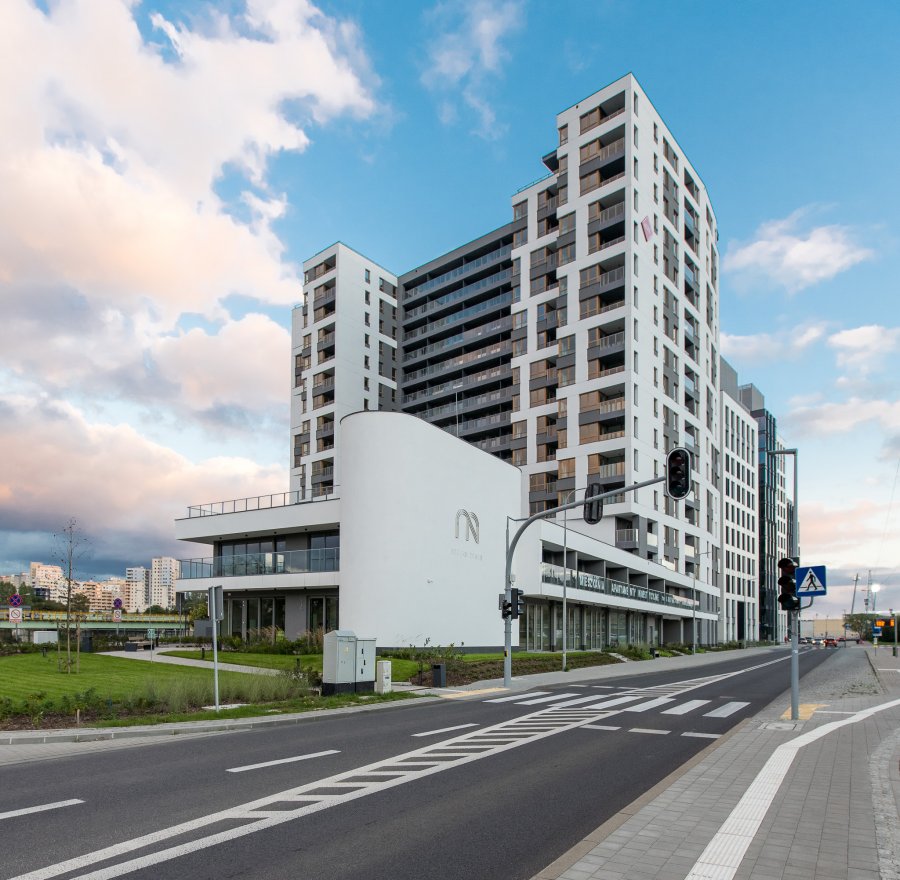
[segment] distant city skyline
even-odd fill
[[[172,523],[188,505],[287,490],[291,308],[301,300],[300,262],[339,238],[398,273],[509,220],[509,195],[545,172],[536,159],[554,147],[553,114],[632,70],[704,177],[720,229],[722,350],[741,378],[762,388],[786,445],[800,448],[800,533],[803,562],[829,565],[829,596],[814,606],[822,614],[849,611],[854,573],[882,584],[878,604],[900,606],[900,391],[900,326],[892,296],[898,271],[899,178],[893,171],[900,124],[894,112],[900,7],[883,1],[852,18],[832,1],[809,9],[771,2],[723,9],[719,4],[463,2],[404,8],[385,2],[196,3],[47,3],[11,0],[3,14],[11,51],[0,57],[0,188],[0,301],[8,321],[0,366],[0,570],[19,571],[32,559],[51,559],[52,535],[73,515],[93,542],[83,576],[106,577],[145,557],[192,555],[175,541]],[[553,66],[541,66],[548,32],[561,34]],[[661,45],[690,47],[686,54],[660,51]]]

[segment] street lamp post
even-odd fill
[[[568,570],[567,556],[568,552],[567,541],[567,515],[568,509],[563,509],[564,519],[564,560],[563,564],[564,572],[563,580],[562,609],[562,671],[567,671],[567,596]],[[568,492],[564,503],[568,504],[577,490],[573,489]]]

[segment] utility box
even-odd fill
[[[376,661],[375,654],[376,640],[372,638],[356,638],[356,666],[355,691],[363,693],[373,691],[376,677]]]
[[[357,639],[354,632],[347,630],[334,630],[325,634],[323,652],[323,695],[353,692],[356,687],[356,667]]]
[[[376,663],[375,692],[378,694],[384,694],[391,693],[392,689],[392,668],[391,661],[385,661],[383,660]]]

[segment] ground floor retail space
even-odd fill
[[[561,651],[563,644],[563,619],[567,620],[566,645],[568,650],[600,650],[628,645],[691,644],[693,621],[691,617],[677,617],[635,610],[585,604],[567,601],[564,615],[562,601],[553,599],[530,600],[526,598],[525,613],[519,619],[519,645],[521,649],[531,651]],[[697,644],[716,644],[716,622],[697,618]]]

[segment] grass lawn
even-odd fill
[[[24,654],[0,657],[0,698],[9,698],[17,701],[24,700],[37,693],[45,694],[49,700],[94,689],[101,698],[117,700],[143,690],[148,683],[190,679],[209,679],[209,673],[202,669],[82,653],[80,660],[80,673],[67,674],[58,672],[56,652],[48,651],[46,658],[40,654]],[[220,672],[220,680],[247,678],[244,673]]]
[[[218,658],[220,663],[226,663],[276,669],[294,669],[298,658],[302,667],[312,667],[321,673],[323,659],[321,654],[297,655],[263,654],[259,653],[227,651],[229,652],[219,652]],[[416,661],[395,659],[391,658],[392,668],[392,680],[397,681],[408,681],[411,676],[418,673],[419,665]],[[165,650],[167,655],[197,660],[201,659],[201,652],[196,650]],[[204,659],[212,665],[211,650],[206,650]]]

